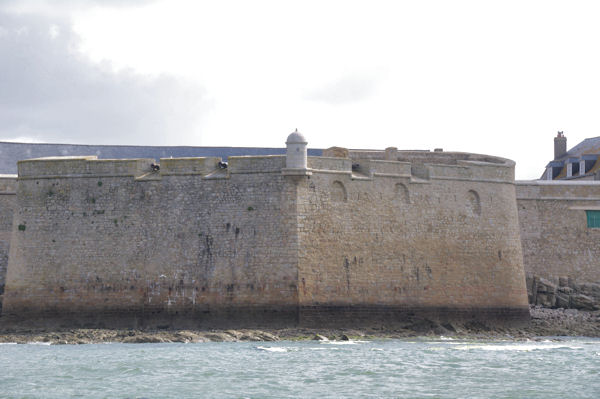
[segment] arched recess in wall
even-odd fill
[[[394,199],[399,203],[409,204],[410,202],[410,197],[408,188],[402,183],[398,183],[395,185],[394,192]]]
[[[481,203],[479,194],[474,190],[469,190],[467,194],[467,209],[470,214],[474,216],[478,216],[481,215]]]
[[[347,193],[345,188],[343,184],[339,181],[334,181],[331,188],[331,197],[333,202],[346,202],[347,200]]]

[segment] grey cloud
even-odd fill
[[[340,105],[358,102],[368,98],[375,90],[377,86],[377,79],[366,76],[351,76],[343,78],[324,87],[316,90],[308,94],[306,98],[310,100],[324,102],[333,105]]]
[[[67,11],[77,9],[83,9],[91,7],[104,7],[119,8],[144,6],[156,2],[156,0],[28,0],[26,3],[21,0],[3,0],[0,5],[0,9],[10,10],[11,9],[29,11],[36,10],[39,12],[47,11],[51,8],[61,11]]]
[[[0,139],[25,138],[42,141],[107,144],[183,144],[169,139],[168,135],[189,133],[200,122],[203,115],[212,107],[202,88],[189,82],[167,75],[154,78],[141,76],[131,71],[113,72],[109,65],[100,65],[92,62],[76,51],[79,39],[72,29],[68,19],[59,19],[38,14],[15,14],[0,11]],[[58,27],[58,35],[51,35],[52,26]]]

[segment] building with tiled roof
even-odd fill
[[[567,139],[560,130],[554,140],[554,159],[548,163],[541,179],[546,180],[600,180],[600,136],[586,139],[574,147],[567,151]]]

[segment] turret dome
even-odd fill
[[[303,135],[302,135],[297,129],[293,132],[287,137],[286,144],[307,144],[307,141]]]

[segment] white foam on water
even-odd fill
[[[49,342],[31,341],[33,342],[27,342],[27,344],[32,345],[46,345],[48,346],[52,344]]]
[[[283,347],[269,347],[257,346],[256,349],[269,352],[288,352],[288,349]]]
[[[367,341],[354,340],[342,341],[337,341],[334,340],[330,341],[320,341],[321,344],[338,345],[353,345],[363,343],[369,342]]]
[[[448,345],[465,345],[465,342],[463,341],[446,341],[444,342],[428,342],[428,344],[433,345],[447,346]]]
[[[340,348],[332,347],[327,348],[323,347],[311,347],[306,349],[311,350],[337,350]]]
[[[431,347],[427,348],[428,350],[433,351],[443,351],[448,349],[442,346],[434,346],[436,347]]]
[[[499,345],[495,344],[483,345],[467,345],[457,346],[453,349],[462,350],[471,350],[475,349],[479,350],[496,351],[525,351],[557,349],[582,349],[582,347],[574,345],[555,343],[557,344],[550,344],[541,342],[539,343],[525,343],[519,344]]]
[[[17,345],[17,343],[15,342],[8,342],[4,343],[0,343],[0,345]]]

